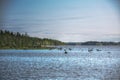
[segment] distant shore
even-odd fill
[[[16,32],[12,32],[5,30],[0,30],[0,49],[24,49],[22,50],[31,49],[53,49],[56,47],[54,46],[69,45],[88,45],[86,46],[90,45],[94,45],[99,46],[103,45],[106,46],[106,45],[113,46],[111,45],[115,46],[118,45],[116,46],[120,45],[120,42],[101,42],[95,41],[79,42],[64,42],[57,40],[45,38],[41,39],[43,38],[31,37],[27,34],[28,33],[22,34],[18,32],[14,33]]]

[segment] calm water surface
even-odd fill
[[[42,50],[0,50],[0,80],[120,80],[120,46],[56,46],[59,48],[63,47],[61,48],[63,49]],[[66,54],[65,55],[65,50],[68,53]],[[90,50],[92,51],[87,51]]]

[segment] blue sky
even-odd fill
[[[89,40],[96,41],[120,41],[120,15],[119,6],[115,0],[12,0],[10,1],[4,6],[6,6],[4,10],[4,23],[3,20],[0,24],[1,24],[1,28],[16,32],[17,31],[23,33],[27,32],[30,36],[33,36],[43,38],[48,38],[60,40],[66,42],[78,42],[91,41]]]

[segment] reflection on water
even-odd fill
[[[103,47],[90,46],[62,46],[63,49],[61,50],[56,49],[50,50],[0,50],[0,80],[120,80],[120,48],[118,47],[113,46],[109,47],[101,46]],[[94,48],[92,52],[88,52],[89,47],[90,48]],[[69,54],[64,54],[64,50],[65,48],[68,53]],[[96,49],[100,49],[102,51],[97,51]],[[69,50],[69,47],[72,49],[73,50]]]

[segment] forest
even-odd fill
[[[120,45],[120,42],[111,42],[113,41],[109,42],[104,42],[100,41],[102,42],[98,41],[88,41],[84,42],[70,42],[65,44],[68,45],[97,45],[98,46],[105,45],[103,46],[108,45]]]
[[[31,37],[26,33],[22,34],[18,32],[12,32],[5,30],[0,30],[0,49],[36,49],[51,48],[49,47],[53,48],[51,46],[61,45],[65,44],[63,42],[56,40],[45,38],[43,39],[35,37]]]
[[[31,37],[26,33],[22,34],[18,32],[13,32],[5,30],[0,30],[0,49],[43,49],[50,48],[48,49],[53,48],[55,47],[53,46],[62,45],[120,45],[120,42],[101,42],[95,41],[79,42],[69,42],[67,43],[56,40],[45,38],[41,39],[43,38]]]

